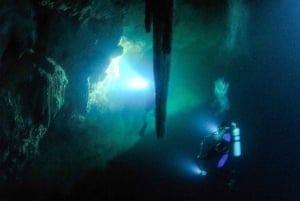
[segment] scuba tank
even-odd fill
[[[241,154],[241,150],[240,135],[240,130],[237,126],[236,123],[233,122],[232,125],[233,129],[232,127],[233,144],[233,154],[235,157],[239,157]]]

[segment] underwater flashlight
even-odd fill
[[[204,176],[208,173],[206,171],[201,169],[195,164],[191,164],[190,170],[195,174],[198,175]]]

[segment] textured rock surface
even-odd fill
[[[102,106],[86,113],[89,87],[88,82],[95,83],[102,79],[110,60],[121,53],[122,49],[117,46],[122,34],[127,38],[124,42],[128,45],[143,43],[143,52],[136,54],[130,63],[139,73],[152,71],[151,34],[145,34],[144,19],[144,0],[132,0],[128,1],[114,0],[89,1],[81,0],[76,1],[66,0],[2,0],[0,6],[0,111],[0,154],[1,182],[14,177],[24,166],[30,169],[28,177],[40,176],[41,183],[52,179],[58,181],[72,181],[73,177],[93,168],[103,166],[111,159],[133,146],[140,138],[138,133],[142,126],[146,108],[141,103],[143,98],[134,97],[135,93],[131,93],[131,97],[123,97],[125,103],[121,102],[116,89],[114,100],[109,105],[120,104],[110,110],[103,110]],[[223,63],[227,56],[222,49],[227,38],[233,38],[240,33],[231,30],[226,18],[225,2],[215,1],[179,0],[176,5],[172,59],[168,115],[172,115],[190,109],[207,101],[210,91],[209,77],[205,71],[214,67],[227,66]],[[24,164],[34,157],[30,166]],[[98,109],[106,112],[99,114]],[[66,186],[63,182],[59,182],[61,186]],[[40,149],[40,155],[36,156]]]
[[[6,73],[2,83],[0,101],[0,108],[1,112],[0,121],[1,161],[0,159],[1,177],[2,181],[9,179],[15,178],[19,170],[21,170],[26,161],[35,157],[39,150],[39,145],[40,141],[46,133],[51,121],[56,115],[61,108],[64,102],[65,89],[68,82],[64,71],[61,66],[57,65],[52,59],[43,57],[39,58],[32,52],[26,51],[20,59],[5,67],[10,69]]]
[[[1,182],[16,178],[18,174],[28,160],[34,158],[39,151],[39,145],[52,122],[59,112],[68,119],[76,114],[85,112],[88,94],[87,78],[96,73],[101,74],[112,56],[120,53],[120,48],[116,46],[121,35],[121,20],[125,6],[121,1],[29,1],[18,0],[13,1],[1,1],[0,10],[0,90],[1,94],[0,101],[1,114],[0,119],[0,162]]]

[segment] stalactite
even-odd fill
[[[146,0],[145,7],[145,26],[146,32],[151,32],[151,24],[153,28],[153,42],[154,68],[153,66],[154,72],[155,89],[156,95],[156,131],[159,138],[163,137],[165,132],[166,110],[167,106],[168,86],[169,81],[170,63],[170,59],[172,36],[172,29],[173,7],[173,0],[158,1],[150,0]]]

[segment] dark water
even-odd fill
[[[200,137],[195,133],[193,120],[200,114],[210,114],[208,108],[195,108],[182,114],[169,119],[167,139],[157,142],[153,136],[146,137],[136,146],[113,161],[105,173],[94,172],[95,175],[104,174],[107,179],[95,181],[93,174],[87,179],[82,181],[86,188],[77,187],[77,193],[81,196],[97,195],[104,196],[96,193],[99,187],[105,189],[104,197],[122,201],[124,197],[134,200],[251,200],[255,201],[266,200],[274,201],[285,200],[299,200],[299,195],[297,191],[300,183],[300,176],[298,172],[300,164],[300,148],[299,144],[300,114],[300,27],[299,20],[300,14],[300,5],[294,1],[268,1],[254,6],[250,24],[250,34],[249,38],[250,56],[241,57],[232,61],[227,78],[231,83],[230,94],[233,106],[226,116],[239,122],[242,132],[243,156],[235,164],[237,184],[233,190],[225,189],[214,176],[198,177],[183,171],[185,162],[193,159],[197,153]]]
[[[180,157],[191,157],[198,152],[198,136],[193,135],[192,124],[195,115],[208,111],[196,107],[193,111],[187,111],[185,115],[175,117],[169,120],[168,138],[164,141],[156,143],[142,142],[134,148],[114,161],[111,168],[112,174],[117,174],[117,178],[125,178],[117,189],[129,193],[129,197],[141,196],[141,200],[232,200],[299,200],[298,188],[300,181],[299,167],[300,161],[299,131],[300,127],[300,37],[300,4],[295,1],[269,1],[256,5],[253,9],[250,24],[249,44],[251,48],[250,56],[235,59],[232,63],[227,78],[231,82],[230,95],[233,105],[227,117],[237,120],[241,126],[243,147],[243,157],[236,163],[237,179],[236,187],[231,193],[219,186],[217,181],[212,178],[193,177],[182,172],[179,166]],[[128,179],[125,175],[130,175]]]
[[[45,198],[45,200],[58,200],[62,199],[73,200],[209,200],[218,200],[289,201],[299,200],[300,173],[298,173],[300,166],[300,139],[299,134],[300,124],[300,5],[297,1],[269,1],[250,5],[253,13],[250,20],[249,31],[249,55],[237,58],[232,61],[228,70],[226,79],[230,81],[230,96],[232,107],[225,118],[231,119],[238,122],[241,128],[243,156],[234,163],[234,168],[236,172],[236,186],[231,190],[227,188],[213,174],[203,178],[185,171],[186,165],[195,159],[198,151],[201,138],[195,130],[195,119],[202,116],[213,116],[210,110],[210,105],[202,106],[172,117],[168,121],[168,131],[165,140],[158,141],[154,135],[147,136],[134,147],[110,162],[107,169],[92,171],[71,188],[68,196],[57,193],[55,189],[52,197]],[[43,198],[43,185],[41,185],[41,193],[36,192],[36,187],[31,191],[23,187],[18,192],[30,198]]]

